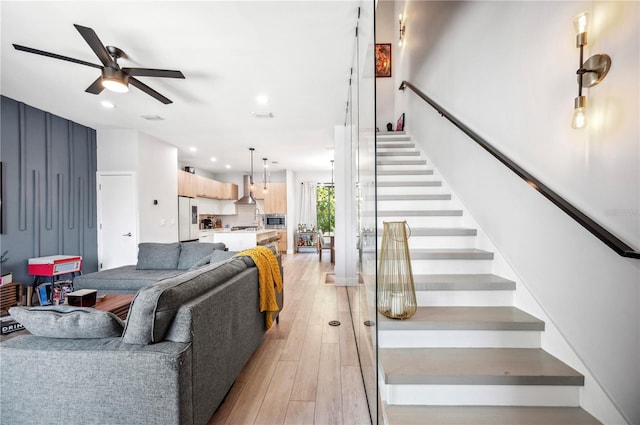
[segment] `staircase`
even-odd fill
[[[455,206],[455,201],[407,135],[377,135],[378,215],[379,230],[384,221],[407,221],[411,229],[409,245],[418,305],[417,313],[408,320],[395,320],[379,315],[378,331],[380,387],[385,424],[475,424],[563,424],[600,424],[596,419],[580,407],[580,392],[585,377],[541,348],[541,334],[545,328],[545,323],[513,306],[514,282],[491,273],[494,253],[476,248],[477,229],[464,227],[463,209]]]

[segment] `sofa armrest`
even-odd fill
[[[87,339],[56,339],[27,335],[10,339],[0,344],[0,366],[2,373],[0,384],[0,423],[29,423],[52,420],[58,423],[135,423],[138,417],[141,422],[156,423],[191,423],[192,415],[191,399],[192,357],[190,344],[169,342],[147,345],[124,344],[121,338]]]

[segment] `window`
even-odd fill
[[[316,211],[317,209],[317,229],[323,233],[331,233],[334,231],[335,219],[335,197],[333,185],[327,185],[321,186],[319,185],[316,191],[317,203]]]

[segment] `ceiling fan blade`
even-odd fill
[[[102,84],[102,77],[98,77],[85,91],[85,92],[93,94],[97,94],[96,95],[100,93],[104,90],[104,86]]]
[[[148,86],[136,79],[132,77],[129,78],[129,83],[134,86],[151,96],[163,103],[167,104],[174,103],[169,99],[167,98]]]
[[[78,31],[101,61],[104,66],[114,67],[116,63],[106,49],[104,45],[100,40],[94,30],[88,27],[85,27],[80,25],[74,24],[74,25]]]
[[[169,70],[158,69],[142,68],[122,68],[122,70],[132,76],[143,76],[156,77],[175,78],[179,78],[184,79],[185,77],[181,71]]]
[[[32,48],[20,45],[13,44],[14,48],[17,50],[40,55],[53,58],[71,62],[92,67],[102,69],[103,67],[99,65],[91,63],[81,60],[65,56]]]

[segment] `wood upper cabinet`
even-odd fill
[[[230,183],[223,183],[223,198],[221,199],[230,200],[237,200],[238,198],[238,185]]]
[[[238,187],[236,184],[219,182],[209,178],[193,174],[178,169],[178,196],[197,197],[225,200],[238,200]]]
[[[214,189],[213,180],[199,175],[196,175],[197,196],[200,197],[210,198],[214,198]]]
[[[286,183],[268,183],[268,190],[264,197],[264,208],[266,214],[286,214],[287,208]]]
[[[196,175],[182,170],[178,170],[178,195],[188,197],[197,197],[197,190]]]

